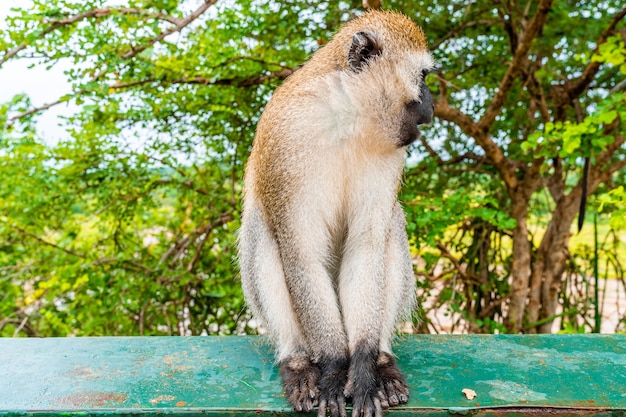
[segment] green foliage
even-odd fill
[[[599,102],[595,111],[585,117],[581,123],[575,123],[568,121],[555,123],[551,122],[546,123],[543,132],[537,131],[528,136],[528,140],[522,143],[520,147],[523,151],[541,155],[548,157],[553,155],[554,149],[558,149],[558,155],[562,158],[568,158],[589,157],[600,153],[615,141],[615,136],[604,133],[604,128],[615,122],[618,118],[626,120],[626,93],[616,93]]]
[[[599,46],[598,51],[591,59],[594,62],[607,63],[614,66],[617,66],[622,74],[626,74],[626,50],[624,45],[624,41],[620,35],[614,35],[616,36],[609,37],[607,41]]]
[[[621,185],[616,188],[602,195],[598,199],[600,206],[599,210],[602,212],[605,211],[610,211],[610,225],[613,229],[622,230],[626,229],[626,192],[623,185]]]
[[[579,123],[574,123],[567,120],[563,122],[559,121],[546,123],[542,131],[537,131],[528,136],[528,140],[521,144],[521,149],[525,152],[534,152],[549,157],[553,154],[553,148],[559,149],[559,157],[566,158],[588,157],[600,153],[615,140],[615,136],[605,134],[603,129],[618,120],[626,120],[626,94],[618,92],[607,96],[597,103],[594,110]],[[608,38],[605,43],[599,45],[597,53],[590,57],[590,62],[606,63],[618,67],[621,74],[626,74],[626,48],[621,36],[616,35]],[[584,61],[584,55],[578,58]]]

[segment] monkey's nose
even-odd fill
[[[419,106],[417,122],[418,125],[427,124],[431,124],[434,113],[434,102],[432,96],[425,83],[422,82],[421,87],[420,93],[421,103],[419,103]]]

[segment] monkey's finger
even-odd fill
[[[325,399],[321,399],[319,403],[318,411],[317,416],[320,417],[325,417],[326,415],[327,402]]]
[[[300,387],[300,401],[304,403],[304,407],[305,411],[310,412],[317,403],[317,394],[314,388],[316,387],[311,387],[308,382],[303,382]]]
[[[383,389],[382,389],[378,391],[378,399],[380,400],[381,406],[384,409],[388,409],[390,406],[389,399],[388,401],[388,396],[385,390]]]
[[[331,417],[339,417],[339,407],[337,401],[331,398],[328,402],[328,404],[330,412]]]
[[[311,397],[310,393],[308,389],[306,389],[302,391],[301,396],[301,400],[300,400],[304,405],[304,411],[309,412],[313,411],[313,409],[317,404],[317,397]]]
[[[351,417],[361,417],[361,415],[363,411],[363,398],[353,398],[352,409],[352,413]]]
[[[375,417],[375,406],[373,402],[370,398],[367,398],[366,402],[362,408],[362,417]]]
[[[311,398],[315,404],[317,404],[317,400],[320,394],[320,391],[316,384],[309,381],[306,386],[304,392],[308,392],[309,394],[309,398]]]
[[[290,392],[289,398],[289,402],[294,405],[293,406],[294,410],[300,412],[302,411],[302,401],[300,401],[300,394],[298,390],[294,389]]]
[[[302,412],[303,410],[303,406],[302,402],[299,401],[294,404],[295,411]]]
[[[345,397],[341,396],[338,398],[339,416],[340,417],[347,417],[346,404],[346,402]]]
[[[387,398],[389,399],[389,403],[393,405],[397,405],[400,403],[406,402],[408,400],[409,390],[399,381],[388,381],[385,385],[385,389],[387,392]]]
[[[313,411],[314,405],[313,399],[309,398],[305,398],[303,402],[304,406],[304,411],[309,412]]]
[[[385,389],[383,384],[379,384],[377,388],[375,393],[375,397],[381,402],[381,408],[382,406],[384,410],[385,409],[389,407],[389,405],[387,401],[387,393]]]
[[[399,403],[406,403],[408,400],[408,393],[409,395],[408,387],[402,382],[397,380],[393,382],[393,390],[397,396]]]
[[[378,398],[374,398],[373,402],[374,402],[375,417],[382,417],[383,415],[383,411],[380,400]]]
[[[351,398],[353,395],[352,390],[353,392],[353,384],[351,380],[349,380],[345,386],[344,389],[344,396],[347,398]]]
[[[293,405],[293,410],[300,412],[302,411],[302,398],[303,396],[299,388],[295,385],[286,385],[285,390],[288,394],[288,398],[289,402]]]
[[[387,399],[385,398],[380,398],[381,406],[384,410],[389,409],[390,405]]]
[[[387,397],[388,401],[391,406],[395,406],[399,404],[399,399],[396,393],[396,388],[392,382],[389,382],[385,384],[385,391],[386,389]]]

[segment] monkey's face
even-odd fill
[[[409,36],[396,36],[388,32],[360,31],[353,34],[347,58],[348,67],[347,71],[351,73],[351,80],[360,88],[356,93],[358,105],[364,106],[368,111],[370,123],[366,123],[370,132],[379,130],[378,134],[389,139],[395,146],[404,147],[416,140],[419,134],[418,126],[431,123],[434,111],[434,103],[430,92],[425,83],[425,78],[435,65],[434,60],[423,44],[414,44]]]

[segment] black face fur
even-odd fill
[[[412,101],[406,104],[405,108],[405,112],[399,132],[399,146],[407,146],[417,139],[419,133],[418,126],[431,123],[434,111],[434,103],[430,92],[422,79],[421,83],[420,94],[421,102],[416,101]]]

